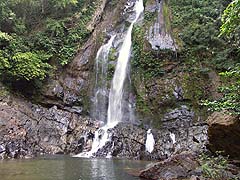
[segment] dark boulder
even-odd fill
[[[226,113],[222,112],[215,112],[208,118],[209,130],[208,128],[209,145],[209,149],[214,152],[217,151],[223,151],[226,155],[230,155],[230,157],[236,159],[240,159],[240,121],[239,117],[230,115]]]
[[[190,153],[184,153],[171,157],[171,158],[161,162],[154,164],[150,167],[145,170],[141,171],[139,177],[144,178],[151,180],[171,180],[189,178],[196,172],[194,172],[200,165],[195,155]]]
[[[146,169],[139,172],[138,176],[145,179],[150,180],[214,180],[222,180],[239,179],[240,171],[239,167],[232,164],[227,164],[224,166],[219,165],[218,160],[222,158],[216,157],[206,156],[206,159],[200,158],[197,154],[190,152],[184,152],[173,156],[163,161],[155,163]],[[216,161],[214,160],[219,159]]]

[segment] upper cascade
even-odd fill
[[[110,126],[111,123],[113,126],[122,121],[123,119],[122,102],[124,89],[123,89],[125,78],[126,80],[127,70],[128,64],[131,53],[132,39],[132,34],[133,26],[137,21],[143,11],[144,11],[143,0],[137,0],[135,4],[134,9],[136,13],[135,19],[134,19],[129,27],[121,48],[119,52],[119,56],[117,62],[116,69],[113,78],[109,96],[108,117],[107,122]]]
[[[110,50],[113,45],[113,42],[116,36],[117,35],[113,35],[109,40],[107,43],[100,47],[100,48],[97,53],[95,67],[96,74],[95,81],[94,93],[92,109],[92,116],[95,120],[103,122],[106,120],[107,114],[107,102],[108,98],[107,79],[107,78],[108,58]]]

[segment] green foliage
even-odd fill
[[[115,66],[117,65],[110,63],[108,63],[107,76],[107,78],[108,80],[112,80],[114,75],[115,70]]]
[[[223,97],[218,100],[213,101],[209,101],[209,100],[203,102],[203,104],[213,111],[220,111],[225,110],[233,114],[235,114],[240,115],[240,64],[233,69],[219,74],[225,79],[226,85],[219,88],[219,90],[223,95]]]
[[[240,1],[238,0],[232,0],[234,1],[230,3],[224,11],[223,15],[222,16],[222,23],[223,23],[220,29],[220,34],[219,36],[227,38],[228,41],[231,42],[231,46],[235,49],[238,55],[238,58],[240,58],[240,52],[239,48],[240,44]]]
[[[133,32],[133,50],[134,58],[132,61],[132,66],[138,70],[144,72],[141,74],[144,74],[144,77],[149,78],[165,74],[164,73],[164,71],[162,69],[162,62],[156,57],[155,56],[153,51],[150,51],[146,50],[145,45],[145,40],[144,35],[145,33],[144,28],[137,26],[135,26]]]
[[[137,94],[136,103],[137,108],[138,106],[138,111],[139,113],[150,114],[151,112],[151,110],[150,110],[148,105],[145,99],[144,98],[144,93],[139,93]]]
[[[12,39],[11,36],[4,32],[1,32],[0,30],[0,42],[5,41],[10,41]]]
[[[224,11],[224,13],[222,17],[222,21],[223,23],[221,27],[221,35],[225,34],[226,35],[234,34],[235,33],[239,33],[240,25],[240,0],[232,0],[234,1],[230,3]]]
[[[4,52],[5,51],[0,50],[0,74],[6,69],[10,68],[10,64],[7,57],[6,56]]]
[[[179,55],[179,58],[185,62],[191,64],[191,66],[196,65],[190,63],[194,58],[196,63],[200,62],[209,66],[216,66],[214,67],[220,70],[225,68],[226,69],[232,64],[238,60],[239,54],[237,48],[230,43],[222,37],[219,37],[219,30],[221,23],[221,14],[226,6],[226,1],[222,0],[208,0],[204,1],[192,0],[171,0],[171,7],[173,16],[172,23],[172,28],[176,39],[181,39],[182,51]]]
[[[52,37],[53,36],[62,36],[64,35],[65,27],[64,21],[60,20],[59,21],[52,19],[47,19],[46,24],[46,26],[47,32],[48,30]]]
[[[216,152],[217,155],[215,156],[211,156],[204,154],[203,153],[200,157],[201,167],[203,171],[203,176],[207,178],[209,178],[213,180],[226,179],[224,178],[225,176],[224,171],[227,167],[227,160],[228,158],[222,156],[221,153],[222,152]]]
[[[51,67],[48,63],[44,62],[49,59],[49,56],[40,52],[34,53],[28,52],[26,53],[16,53],[12,58],[12,65],[10,73],[15,77],[28,80],[37,79],[43,80],[47,75],[48,71]]]
[[[51,59],[54,64],[67,65],[74,57],[78,50],[87,39],[92,31],[87,30],[87,25],[91,20],[97,4],[95,0],[91,1],[87,0],[45,0],[41,1],[37,0],[12,0],[8,1],[0,1],[0,61],[0,73],[2,77],[7,77],[14,79],[24,79],[29,81],[31,80],[38,79],[42,80],[49,74],[48,70],[53,68],[52,67],[47,60]]]
[[[56,8],[64,9],[65,8],[70,5],[72,5],[76,6],[78,2],[78,0],[52,0],[53,3]]]
[[[212,101],[208,100],[203,102],[203,104],[213,111],[220,111],[224,110],[230,112],[231,114],[235,114],[240,115],[240,65],[232,63],[230,67],[229,66],[229,70],[221,73],[219,74],[224,78],[225,82],[225,85],[219,88],[219,92],[223,93],[223,97],[217,100]],[[235,0],[231,3],[230,3],[224,11],[224,13],[222,16],[222,21],[223,23],[220,30],[221,30],[221,34],[219,35],[225,35],[229,37],[233,47],[237,44],[237,53],[233,54],[238,58],[240,57],[239,49],[238,45],[240,44],[240,38],[239,34],[240,30],[240,2],[239,0]]]
[[[151,22],[156,18],[157,14],[158,13],[154,12],[145,11],[144,16],[144,20],[150,22]]]

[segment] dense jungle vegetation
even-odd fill
[[[188,79],[192,87],[190,91],[195,91],[191,98],[199,104],[206,105],[210,110],[215,111],[227,110],[232,113],[239,114],[240,110],[239,84],[240,80],[239,74],[240,68],[240,52],[239,48],[240,44],[240,0],[229,1],[217,0],[170,0],[165,3],[163,13],[170,14],[171,19],[165,18],[167,31],[171,31],[179,48],[177,56],[173,55],[175,60],[181,63],[182,70],[192,75]],[[168,51],[155,52],[151,50],[146,46],[144,36],[145,32],[149,27],[149,21],[154,21],[156,14],[147,12],[145,15],[145,21],[143,27],[135,27],[133,37],[134,41],[133,50],[134,54],[133,67],[140,71],[144,79],[158,78],[160,76],[164,76],[164,62],[158,59],[170,54]],[[218,90],[223,96],[218,99],[212,99],[205,94],[202,89],[202,84],[206,84],[206,82],[201,83],[210,71],[218,72],[221,77],[222,84]],[[162,56],[158,57],[160,53]]]
[[[4,0],[0,2],[0,69],[1,81],[13,82],[18,81],[26,81],[30,83],[44,79],[52,73],[57,67],[66,65],[72,60],[81,46],[88,38],[91,32],[87,25],[90,21],[98,1],[80,0]],[[199,0],[170,0],[168,3],[170,7],[172,16],[171,21],[171,28],[176,39],[180,47],[181,51],[178,55],[178,60],[182,61],[187,66],[189,71],[198,72],[204,72],[208,71],[208,67],[216,70],[222,77],[225,85],[219,89],[223,94],[221,99],[213,101],[212,100],[202,102],[213,110],[220,110],[224,109],[229,110],[233,113],[240,114],[240,52],[239,48],[240,42],[240,1],[238,0]],[[143,70],[144,69],[148,77],[161,76],[164,72],[161,71],[161,67],[150,53],[144,54],[138,52],[135,45],[134,51],[138,53],[137,57]],[[150,20],[155,15],[149,14],[145,14],[145,19]],[[140,29],[138,29],[139,35],[144,36]]]
[[[183,43],[182,43],[183,50],[180,56],[188,66],[191,71],[208,71],[209,68],[216,70],[222,78],[223,85],[219,88],[219,92],[222,93],[222,98],[212,101],[207,100],[202,103],[214,111],[226,110],[234,114],[240,114],[240,63],[240,48],[239,50],[240,42],[240,0],[226,1],[219,1],[215,0],[209,1],[189,1],[191,0],[183,1],[176,1],[172,0],[173,6],[172,5],[173,13],[173,30],[178,33]]]
[[[4,0],[0,2],[0,71],[2,79],[15,80],[23,80],[27,81],[42,80],[47,77],[54,68],[54,66],[65,65],[73,59],[81,45],[86,41],[91,31],[87,26],[90,21],[98,1],[78,0]]]

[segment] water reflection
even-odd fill
[[[14,160],[0,161],[0,179],[3,180],[139,180],[139,178],[129,175],[125,170],[130,170],[134,168],[145,168],[149,162],[134,161],[123,160],[103,159],[91,159],[75,158],[60,156],[62,157],[51,157],[29,160]]]
[[[103,180],[114,179],[115,175],[114,169],[114,165],[112,160],[106,160],[102,161],[98,159],[93,159],[91,162],[90,160],[91,164],[91,170],[92,178],[98,180]]]

